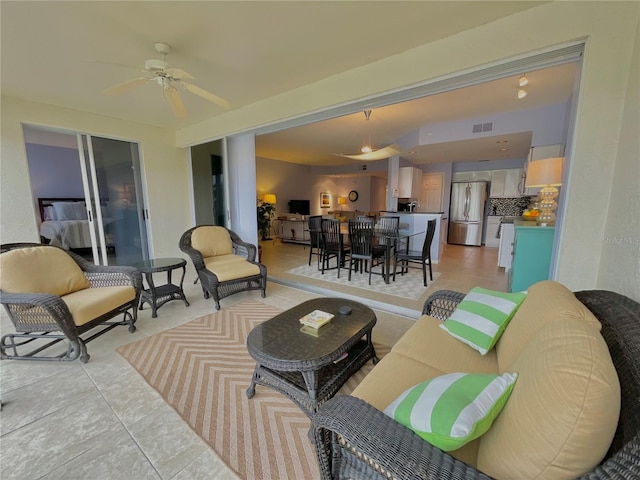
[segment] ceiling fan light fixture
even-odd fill
[[[529,82],[527,76],[526,78],[526,74],[524,74],[520,76],[519,81],[519,86],[522,87],[526,86]]]
[[[366,145],[362,147],[361,150],[362,153],[369,153],[373,152],[373,150],[370,145]]]

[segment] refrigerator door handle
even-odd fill
[[[468,183],[465,189],[465,195],[464,208],[463,213],[465,220],[468,220],[470,205],[470,191],[471,187]]]

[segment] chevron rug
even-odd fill
[[[340,274],[340,278],[337,277],[337,269],[329,270],[325,270],[324,275],[317,267],[313,261],[310,266],[305,264],[289,270],[286,273],[303,276],[324,282],[328,282],[342,286],[370,291],[374,291],[380,293],[415,300],[419,300],[433,283],[429,278],[427,271],[428,287],[424,287],[422,277],[422,270],[411,268],[405,275],[396,274],[396,280],[386,284],[382,276],[374,274],[371,279],[371,285],[368,284],[369,277],[365,272],[364,274],[352,272],[352,277],[350,282],[348,279],[348,269],[341,269]],[[433,271],[433,277],[434,281],[438,279],[441,273]],[[377,267],[376,271],[380,271],[380,267]]]
[[[231,306],[213,314],[207,315],[177,327],[118,348],[119,352],[144,378],[172,406],[200,437],[212,447],[228,466],[244,479],[278,480],[319,478],[315,451],[307,436],[310,422],[297,406],[283,395],[269,388],[257,385],[255,397],[248,399],[245,392],[249,385],[255,365],[246,348],[246,338],[254,326],[278,314],[281,310],[258,301],[246,301]],[[372,368],[372,361],[368,363],[346,383],[338,394],[350,393]],[[376,354],[381,357],[389,351],[388,347],[376,344]]]

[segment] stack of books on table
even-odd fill
[[[299,319],[299,320],[303,327],[304,332],[314,334],[312,333],[316,332],[323,326],[330,322],[334,315],[320,310],[315,310],[310,313]]]

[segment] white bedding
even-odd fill
[[[75,248],[91,248],[91,238],[88,220],[53,220],[41,222],[40,231],[40,235],[50,240],[50,244],[56,246],[66,249]],[[105,226],[112,221],[109,219],[104,219]],[[106,235],[107,239],[107,244],[110,244],[109,239],[109,235]]]

